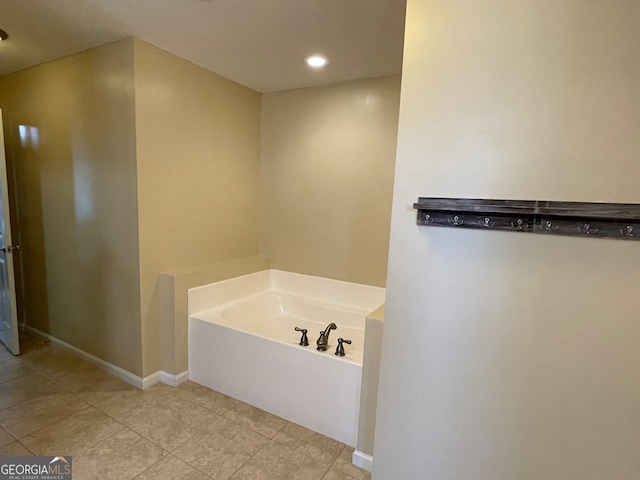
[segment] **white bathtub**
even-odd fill
[[[274,270],[267,270],[189,290],[189,375],[191,380],[355,447],[357,434],[365,316],[384,302],[385,289]],[[328,350],[321,352],[316,350],[316,339],[329,323],[335,323],[338,328],[330,332]],[[345,344],[345,357],[335,356],[338,337],[351,340],[351,345]],[[300,335],[293,327],[307,328],[310,346],[299,346]]]

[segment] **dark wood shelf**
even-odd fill
[[[610,238],[630,240],[640,240],[640,204],[600,203],[545,201],[473,199],[420,197],[413,206],[417,211],[417,225],[459,228],[466,228],[588,237],[597,238]]]

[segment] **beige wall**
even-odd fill
[[[638,54],[640,6],[637,2],[526,1],[489,0],[484,2],[429,0],[409,0],[390,249],[388,284],[374,459],[373,479],[421,478],[490,480],[535,479],[591,480],[640,478],[639,436],[640,294],[640,250],[635,242],[417,227],[412,203],[420,196],[438,196],[640,203],[640,135],[640,58]]]
[[[367,315],[365,323],[365,340],[364,345],[360,399],[357,443],[356,447],[358,451],[370,456],[373,455],[375,436],[375,427],[377,408],[377,399],[379,387],[379,377],[384,321],[384,304],[374,311]]]
[[[3,110],[8,159],[15,182],[13,194],[17,193],[17,221],[19,226],[25,302],[20,306],[28,324],[135,374],[141,374],[141,348],[136,197],[136,159],[133,66],[133,44],[130,39],[119,42],[68,57],[0,78],[0,106]],[[19,126],[27,126],[39,135],[37,140],[21,142]]]
[[[271,258],[273,268],[379,286],[385,286],[390,214],[398,118],[400,77],[395,76],[263,95],[262,108],[261,151],[260,252]]]
[[[177,375],[184,368],[183,352],[162,355],[162,345],[177,339],[169,325],[161,326],[158,273],[258,254],[258,215],[262,215],[263,253],[274,257],[277,268],[375,285],[385,284],[391,190],[399,98],[399,76],[265,95],[265,114],[261,117],[261,95],[136,39],[128,39],[0,78],[0,107],[4,109],[10,167],[15,166],[25,290],[24,315],[30,325],[142,377],[161,369]],[[39,144],[21,146],[18,125],[37,127]],[[171,331],[172,338],[162,338],[162,331]],[[260,141],[264,168],[260,172]]]
[[[141,41],[135,39],[135,53],[136,117],[140,270],[140,285],[144,362],[144,376],[160,369],[158,274],[163,271],[258,254],[258,208],[260,132],[260,94]]]
[[[24,276],[24,316],[32,326],[142,377],[164,368],[172,374],[184,366],[162,361],[158,298],[159,272],[258,254],[258,221],[260,98],[259,94],[136,39],[128,39],[0,78],[0,108],[4,109],[8,156],[15,171]],[[21,146],[18,125],[37,127],[39,134],[39,145]]]

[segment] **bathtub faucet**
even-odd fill
[[[337,327],[335,323],[330,323],[325,329],[324,331],[320,331],[320,336],[317,341],[317,350],[323,351],[327,350],[328,346],[328,342],[330,330],[335,330]]]
[[[299,345],[303,346],[307,346],[309,345],[307,333],[308,331],[307,329],[303,329],[299,327],[295,327],[294,330],[300,332],[301,332],[301,338],[299,344]]]

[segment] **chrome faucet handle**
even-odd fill
[[[343,343],[350,344],[352,343],[351,340],[340,338],[338,338],[338,345],[336,349],[335,355],[338,356],[345,356],[345,352],[344,348]]]
[[[299,345],[304,346],[308,346],[309,344],[308,338],[307,335],[308,330],[297,327],[295,327],[294,330],[302,333]]]

